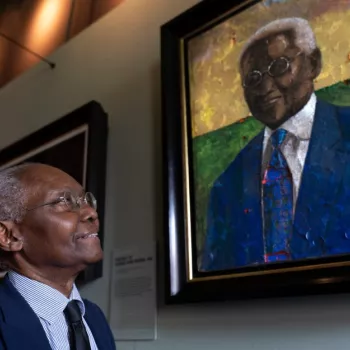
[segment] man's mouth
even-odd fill
[[[268,106],[273,104],[277,102],[281,97],[282,96],[271,96],[269,97],[264,99],[259,103],[264,106]]]
[[[98,238],[98,233],[78,233],[75,237],[76,240],[96,238]]]

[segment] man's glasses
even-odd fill
[[[45,203],[26,210],[29,211],[45,206],[52,205],[56,205],[61,203],[65,205],[67,210],[70,211],[78,211],[83,205],[87,205],[96,210],[97,208],[97,203],[96,199],[92,193],[91,192],[87,192],[81,197],[74,196],[71,192],[64,192],[64,194],[55,200],[51,202]]]
[[[262,72],[258,70],[254,70],[246,75],[243,82],[243,88],[253,88],[258,86],[261,82],[265,73],[268,73],[272,77],[278,77],[283,75],[289,70],[291,62],[298,56],[303,52],[300,51],[292,58],[282,56],[272,61],[268,67],[267,71]]]

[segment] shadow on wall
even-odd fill
[[[235,334],[248,337],[257,332],[263,337],[270,338],[272,331],[277,338],[286,336],[286,331],[290,330],[291,335],[302,334],[311,338],[338,332],[342,329],[350,329],[350,320],[348,316],[350,311],[350,300],[348,295],[339,295],[293,297],[285,298],[259,299],[229,302],[217,302],[167,306],[162,322],[169,322],[169,326],[175,334],[189,328],[193,337],[197,334],[203,334],[203,329],[208,329],[208,315],[210,315],[210,323],[213,327],[212,330],[217,334],[221,328],[223,338],[232,338],[232,333],[227,331],[228,325]],[[176,314],[170,312],[168,321],[166,312],[176,309]],[[194,324],[192,315],[196,315],[196,321]],[[218,325],[227,325],[222,328]],[[329,309],[332,304],[332,310]]]
[[[157,297],[158,307],[164,305],[165,301],[164,296],[165,296],[164,281],[165,268],[164,241],[164,208],[163,203],[164,199],[163,194],[163,153],[162,126],[161,103],[161,73],[160,62],[158,62],[153,65],[150,72],[152,85],[151,86],[152,111],[153,119],[152,129],[153,133],[152,138],[153,142],[152,147],[154,158],[154,181],[153,185],[155,190],[154,199],[155,202],[153,206],[155,208],[154,213],[155,233],[155,237],[157,244],[157,287],[158,295]]]

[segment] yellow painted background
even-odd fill
[[[188,54],[190,70],[190,85],[192,128],[192,136],[195,137],[228,125],[250,115],[248,108],[245,103],[238,68],[238,59],[246,39],[262,26],[269,22],[278,18],[291,17],[301,17],[308,20],[314,32],[323,56],[323,70],[315,82],[315,88],[318,89],[350,78],[350,0],[275,0],[271,5],[271,1],[264,1],[232,17],[189,41],[188,46]]]

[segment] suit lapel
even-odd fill
[[[109,334],[103,334],[103,329],[104,329],[103,325],[106,323],[104,319],[99,320],[99,315],[92,311],[86,302],[85,307],[86,305],[86,312],[84,317],[92,333],[98,349],[113,350],[114,350],[110,345],[108,341],[110,340]]]
[[[314,123],[307,155],[303,171],[300,189],[296,207],[293,236],[291,246],[293,252],[294,258],[302,258],[310,256],[323,255],[323,239],[332,208],[337,197],[338,188],[341,183],[343,173],[349,157],[344,151],[344,145],[341,136],[337,119],[337,111],[335,107],[322,101],[318,101],[316,107]]]
[[[0,328],[7,350],[28,349],[47,350],[51,350],[51,348],[45,333],[38,318],[28,304],[13,286],[6,276],[0,284],[0,298],[1,302],[0,307],[1,312]]]
[[[239,242],[244,242],[244,250],[246,257],[246,264],[249,265],[263,262],[264,248],[262,218],[261,193],[261,175],[262,153],[262,148],[264,135],[264,131],[262,131],[251,141],[246,150],[246,156],[243,157],[242,162],[242,166],[243,200],[243,212],[238,219],[241,223],[239,230],[243,236],[240,237]],[[242,251],[240,244],[240,250]]]

